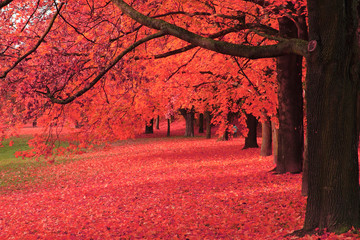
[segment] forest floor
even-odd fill
[[[169,138],[163,137],[163,132],[156,131],[153,138],[149,135],[133,140],[123,141],[106,150],[98,150],[76,156],[72,159],[53,164],[39,164],[16,170],[5,168],[0,171],[0,178],[3,183],[0,187],[0,239],[298,239],[286,235],[301,228],[304,221],[306,198],[301,195],[301,174],[274,175],[269,171],[274,168],[273,157],[259,157],[259,149],[243,149],[244,138],[236,138],[231,141],[218,141],[214,139],[206,139],[202,136],[191,138],[177,136]],[[359,235],[347,233],[342,235],[326,234],[319,236],[306,236],[301,239],[356,239]],[[183,134],[179,126],[172,131],[173,135]],[[26,128],[23,133],[27,131],[35,130]]]

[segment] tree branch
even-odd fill
[[[64,105],[70,103],[76,99],[76,98],[81,96],[88,91],[112,68],[128,53],[135,49],[138,46],[144,43],[153,39],[161,37],[166,35],[167,34],[161,31],[156,33],[155,33],[137,41],[120,53],[106,68],[102,71],[88,84],[83,88],[71,96],[68,97],[64,99],[58,98],[54,96],[54,93],[51,93],[48,89],[46,93],[37,91],[49,98],[51,102]]]
[[[63,21],[67,24],[72,28],[74,29],[74,31],[82,36],[88,41],[92,43],[96,43],[96,42],[88,38],[84,35],[85,34],[81,32],[77,29],[79,28],[77,28],[68,21],[67,21],[63,15],[59,13],[59,15]],[[54,0],[55,4],[55,5],[57,9],[57,5],[55,1]]]
[[[230,33],[236,32],[247,29],[259,28],[266,32],[274,34],[278,34],[277,30],[267,26],[259,24],[253,23],[248,23],[250,24],[245,24],[237,25],[233,27],[226,29],[214,34],[212,34],[208,37],[212,39],[224,36]],[[191,44],[190,45],[174,50],[164,53],[155,55],[154,58],[157,59],[168,57],[174,55],[185,52],[194,48],[198,46]]]
[[[33,53],[34,53],[44,40],[47,35],[50,31],[55,21],[55,20],[59,14],[59,12],[61,9],[63,5],[63,2],[59,7],[58,11],[55,13],[49,25],[46,30],[35,45],[35,46],[22,56],[8,69],[5,71],[0,75],[0,79],[3,78],[5,78],[9,72],[13,70],[16,66],[26,58]]]
[[[228,55],[250,58],[250,59],[267,58],[276,57],[288,54],[296,54],[304,56],[307,56],[307,41],[296,39],[288,39],[277,44],[265,46],[250,46],[230,43],[228,42],[214,40],[208,37],[204,37],[162,20],[149,17],[138,12],[122,0],[113,0],[111,1],[127,15],[136,21],[150,28],[157,29],[197,46],[220,53]]]
[[[5,0],[1,2],[0,3],[0,9],[1,9],[11,3],[13,0]]]

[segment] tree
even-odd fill
[[[209,139],[211,138],[211,115],[210,111],[206,111],[205,114],[206,131],[206,138]]]
[[[353,0],[307,0],[307,6],[309,29],[309,41],[297,38],[279,37],[272,27],[255,22],[250,24],[242,24],[242,18],[236,10],[230,18],[228,14],[217,14],[215,5],[206,6],[212,11],[192,15],[182,11],[155,16],[145,2],[134,2],[133,6],[138,7],[139,12],[121,0],[110,1],[120,9],[121,13],[107,3],[99,2],[96,8],[84,1],[68,2],[66,12],[62,14],[63,28],[56,29],[47,37],[47,41],[41,41],[41,50],[31,52],[32,59],[20,58],[39,42],[40,31],[45,32],[45,26],[40,24],[39,31],[34,31],[35,21],[31,23],[24,33],[19,33],[19,28],[8,29],[2,24],[3,35],[14,37],[10,41],[6,41],[4,58],[12,63],[10,55],[15,59],[22,59],[15,69],[16,73],[6,76],[6,83],[17,83],[24,92],[33,89],[48,99],[48,103],[66,104],[75,102],[87,92],[97,98],[87,98],[84,107],[88,111],[98,114],[111,112],[112,116],[122,116],[116,119],[92,118],[87,121],[94,123],[98,121],[101,127],[97,137],[104,139],[109,135],[99,136],[103,129],[118,132],[108,127],[122,121],[131,121],[129,116],[121,115],[131,104],[139,89],[129,77],[124,77],[124,87],[110,77],[128,71],[127,75],[132,77],[142,72],[140,63],[131,69],[127,66],[137,60],[136,56],[127,54],[141,45],[164,38],[182,43],[181,48],[192,48],[199,47],[222,54],[252,59],[277,57],[292,54],[304,56],[307,62],[306,98],[308,151],[307,152],[309,184],[308,200],[304,230],[325,229],[332,231],[345,231],[352,226],[359,226],[359,185],[357,148],[358,144],[356,121],[356,107],[359,76],[357,31],[357,1]],[[213,16],[225,19],[223,22],[211,21],[212,26],[225,24],[220,36],[210,31],[206,37],[200,35],[200,31],[186,22],[193,16]],[[264,36],[271,41],[253,47],[244,41],[232,42],[224,36],[248,29],[257,36]],[[55,105],[48,116],[49,120],[58,119],[64,111],[77,111],[74,105],[59,106]],[[140,110],[152,109],[145,115],[154,114],[154,107],[139,104],[148,101],[137,99],[137,111],[131,114],[142,121]],[[150,91],[144,91],[154,102],[150,105],[155,106],[159,103]],[[12,66],[5,61],[0,70],[5,73]],[[51,16],[45,12],[36,21],[40,23]],[[83,50],[73,53],[74,43],[80,44]],[[286,9],[279,7],[278,16],[287,15]],[[21,80],[25,69],[29,75],[28,82]],[[277,0],[272,3],[281,6],[290,1]],[[229,6],[240,6],[238,1],[229,1]],[[146,46],[136,50],[146,54]],[[49,71],[37,73],[38,67]],[[252,1],[266,6],[265,1]],[[61,68],[51,68],[54,64],[61,65]],[[122,101],[120,96],[126,96],[127,101]],[[111,32],[109,36],[98,33]],[[77,27],[70,23],[77,20]],[[41,61],[45,55],[48,62]],[[110,86],[105,84],[105,80],[111,82]],[[160,7],[166,11],[168,5]],[[159,48],[165,46],[158,41]],[[100,8],[105,11],[93,11]],[[7,85],[2,82],[2,89]],[[105,21],[113,24],[106,25]],[[94,28],[95,24],[101,27]],[[124,16],[129,16],[133,21]],[[125,42],[127,47],[122,47]],[[74,39],[73,33],[77,34]]]
[[[248,130],[249,130],[247,135],[245,139],[245,142],[244,149],[251,148],[257,148],[259,147],[257,143],[257,130],[258,120],[251,114],[246,114],[246,122]]]
[[[195,112],[194,108],[190,108],[192,109],[180,109],[181,114],[184,118],[186,123],[185,134],[186,137],[194,137],[194,118]]]
[[[152,134],[154,130],[153,131],[154,125],[154,119],[151,119],[149,123],[146,124],[145,129],[145,133],[148,134]]]
[[[260,155],[263,156],[270,156],[272,153],[272,135],[271,122],[270,117],[265,115],[265,120],[261,123],[262,125],[262,137],[261,150]]]
[[[278,111],[279,126],[278,133],[277,160],[276,173],[282,173],[289,172],[294,173],[298,173],[302,171],[303,160],[302,162],[303,142],[303,118],[302,75],[302,56],[296,55],[285,55],[277,58],[277,69],[278,91],[278,96],[279,100]],[[279,23],[279,31],[282,36],[287,37],[298,37],[298,29],[293,21],[287,17],[282,17],[278,19]]]
[[[307,58],[307,101],[308,169],[308,197],[304,230],[310,230],[317,227],[321,229],[326,228],[330,231],[344,231],[353,226],[359,227],[359,194],[358,155],[357,151],[358,141],[356,122],[356,107],[359,79],[359,58],[357,32],[358,25],[357,8],[358,1],[341,1],[337,0],[330,3],[322,0],[318,1],[308,0],[309,24],[309,44],[308,49],[310,54]]]
[[[333,231],[344,231],[353,226],[359,226],[359,192],[356,119],[356,106],[358,82],[358,51],[356,31],[357,27],[357,1],[348,1],[335,0],[330,3],[324,0],[308,0],[309,24],[309,43],[296,39],[288,39],[271,46],[251,47],[221,42],[202,37],[186,30],[160,20],[152,19],[138,13],[122,1],[118,0],[112,0],[123,12],[137,21],[151,28],[165,32],[190,43],[204,48],[226,54],[251,58],[272,57],[288,54],[297,54],[307,57],[307,109],[308,131],[309,193],[304,230],[308,231],[318,228]]]
[[[199,122],[199,133],[204,133],[204,114],[202,113],[199,114],[199,120],[198,118]]]

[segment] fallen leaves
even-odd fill
[[[242,150],[243,140],[238,138],[228,142],[218,142],[214,140],[176,138],[174,139],[149,139],[138,141],[132,141],[107,151],[99,151],[82,155],[84,159],[57,165],[48,165],[32,170],[33,178],[43,180],[25,183],[17,189],[4,187],[0,196],[0,239],[250,239],[284,239],[284,236],[303,226],[306,199],[300,195],[301,175],[274,175],[268,171],[273,168],[272,157],[259,157],[258,149]],[[308,236],[303,239],[317,239]]]

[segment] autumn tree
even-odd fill
[[[57,28],[44,41],[37,38],[43,35],[30,30],[20,34],[16,27],[7,32],[14,39],[23,38],[14,45],[13,40],[5,39],[5,50],[20,61],[15,70],[8,71],[12,64],[3,64],[1,70],[6,77],[6,83],[17,83],[27,90],[35,89],[37,94],[44,96],[48,103],[56,103],[47,117],[58,120],[62,112],[78,112],[73,104],[85,98],[84,109],[99,115],[88,120],[94,126],[101,126],[98,131],[98,138],[110,139],[99,135],[106,129],[115,133],[120,131],[113,128],[118,123],[132,119],[140,119],[143,125],[142,110],[151,109],[152,117],[158,115],[147,105],[140,107],[143,100],[138,101],[138,111],[134,111],[129,115],[121,115],[132,106],[134,97],[140,89],[135,86],[138,82],[130,80],[139,73],[141,65],[134,64],[138,57],[126,55],[141,45],[145,46],[150,40],[159,41],[163,38],[168,38],[186,48],[198,47],[226,55],[251,59],[279,57],[292,54],[304,56],[307,62],[306,97],[308,152],[307,150],[309,186],[304,232],[317,229],[333,231],[346,231],[352,226],[359,227],[359,193],[356,114],[356,107],[359,78],[357,28],[358,24],[357,1],[351,0],[339,1],[309,0],[302,5],[307,7],[309,27],[309,41],[297,38],[276,35],[268,26],[254,22],[250,27],[242,22],[243,15],[230,6],[243,7],[251,7],[251,0],[243,3],[228,1],[214,4],[198,2],[187,3],[194,9],[204,7],[207,11],[188,14],[184,11],[174,12],[168,4],[134,2],[132,7],[122,0],[113,0],[110,2],[91,5],[88,1],[68,2],[66,14],[62,14],[62,28]],[[220,36],[246,29],[258,36],[264,35],[272,41],[254,46],[242,41],[231,41],[234,39],[221,39],[212,32],[203,34],[196,25],[190,24],[193,16],[204,16],[215,17],[214,21],[209,21],[214,27],[222,24],[216,18],[226,19],[234,24],[222,26],[230,32]],[[43,15],[44,19],[38,18],[39,32],[47,32],[41,21],[50,19],[54,12],[59,13],[60,5],[54,10]],[[34,55],[31,46],[38,46],[37,42],[42,45],[41,54]],[[31,80],[22,81],[24,66],[28,75],[35,77]],[[39,63],[41,69],[48,69],[47,73],[38,74],[34,63]],[[130,78],[125,76],[119,84],[115,77],[127,71]],[[275,5],[280,6],[292,1],[274,1],[267,9]],[[100,118],[104,113],[119,117],[115,119]],[[29,51],[33,59],[20,58]],[[82,51],[75,51],[75,44],[82,47]],[[21,52],[22,41],[28,43]],[[146,47],[140,47],[138,51],[146,52]],[[286,11],[279,11],[279,16],[286,15]],[[136,75],[129,67],[135,65]],[[186,4],[182,4],[178,9],[182,10]],[[112,33],[108,35],[98,34],[105,32]],[[51,68],[56,64],[62,68]],[[162,101],[156,101],[151,105],[156,105]],[[125,97],[128,101],[124,101],[119,96]],[[77,37],[70,38],[75,32]],[[42,61],[45,55],[48,61]],[[86,98],[85,93],[93,97]],[[76,28],[72,22],[78,23]],[[257,4],[263,1],[253,1]],[[152,10],[159,9],[160,13]]]
[[[184,29],[160,20],[152,19],[135,11],[124,2],[119,0],[112,0],[125,13],[137,21],[151,28],[167,33],[198,46],[225,54],[253,58],[272,57],[289,54],[297,54],[305,56],[307,60],[307,112],[308,130],[309,192],[304,230],[325,229],[332,231],[345,231],[352,226],[359,227],[359,192],[357,143],[358,139],[356,125],[356,111],[358,80],[358,45],[356,32],[357,28],[357,1],[343,1],[337,0],[330,2],[308,0],[307,5],[309,20],[309,43],[296,39],[284,39],[273,45],[257,47],[251,47],[222,42],[202,37]]]

